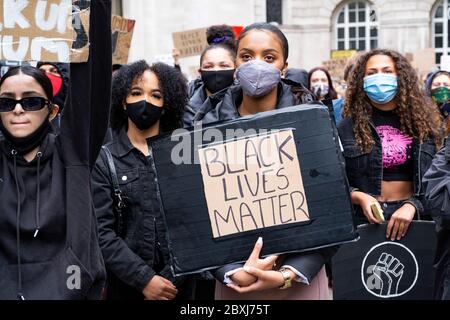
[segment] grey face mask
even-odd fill
[[[311,88],[314,94],[319,97],[325,97],[329,92],[329,86],[325,84],[321,83],[319,84],[313,84]]]
[[[256,59],[245,63],[238,67],[236,71],[236,76],[243,90],[246,95],[255,98],[264,96],[271,92],[278,84],[281,80],[281,71],[270,64]]]

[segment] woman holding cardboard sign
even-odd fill
[[[299,97],[294,95],[292,88],[281,81],[282,75],[286,72],[289,48],[287,39],[277,27],[266,23],[257,23],[244,28],[239,38],[236,64],[237,66],[236,76],[240,83],[229,88],[217,106],[202,110],[205,114],[199,114],[199,120],[204,119],[209,122],[234,119],[244,115],[248,115],[296,105],[301,101],[313,101],[312,96],[307,89],[303,88]],[[259,238],[251,254],[245,264],[232,264],[221,267],[215,273],[216,278],[225,285],[217,283],[216,288],[216,299],[325,299],[329,298],[328,284],[325,272],[324,265],[335,252],[335,248],[329,248],[298,254],[287,254],[279,257],[271,256],[260,260],[260,253],[263,246],[263,239]]]
[[[392,240],[399,240],[404,237],[412,220],[425,215],[422,181],[423,176],[430,165],[436,150],[436,145],[441,144],[439,131],[440,125],[431,111],[433,107],[420,88],[417,74],[405,57],[394,51],[377,49],[363,55],[358,60],[350,76],[343,119],[339,126],[339,133],[343,145],[348,179],[352,189],[352,202],[357,206],[356,220],[360,223],[381,223],[384,219],[389,220],[385,236]],[[375,215],[384,211],[377,220]]]
[[[9,70],[0,80],[0,129],[6,137],[0,144],[0,290],[0,299],[96,299],[100,299],[105,285],[105,269],[98,242],[97,226],[92,204],[90,174],[100,149],[108,124],[108,119],[104,115],[109,112],[110,88],[111,40],[103,34],[110,34],[111,4],[110,0],[100,0],[91,2],[90,35],[90,53],[88,62],[70,65],[70,77],[69,96],[61,122],[61,134],[55,135],[50,132],[50,122],[59,111],[53,102],[53,90],[51,81],[41,70],[31,67],[19,67]]]

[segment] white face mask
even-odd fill
[[[281,71],[269,63],[256,59],[245,63],[238,67],[236,72],[236,76],[243,90],[246,95],[255,98],[264,96],[271,92],[278,84],[281,80]]]
[[[314,94],[318,97],[325,97],[329,92],[329,86],[323,83],[316,83],[318,84],[313,84],[311,88]]]

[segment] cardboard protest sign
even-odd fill
[[[425,74],[427,74],[436,68],[435,57],[435,49],[433,48],[427,48],[413,53],[413,59],[411,62],[412,66],[420,73]]]
[[[172,34],[173,37],[174,47],[180,51],[180,58],[201,55],[204,49],[208,46],[206,32],[207,28],[202,28],[198,29],[190,30],[180,32],[176,32]]]
[[[264,135],[252,137],[199,149],[201,168],[206,199],[214,238],[253,230],[309,220],[309,216],[297,153],[292,130],[287,130]],[[240,221],[236,221],[234,212],[240,212]],[[232,221],[225,219],[231,212]],[[278,217],[276,213],[276,207],[281,209]],[[270,209],[270,203],[276,204]],[[258,212],[257,216],[251,213]]]
[[[113,14],[112,19],[112,42],[113,60],[113,64],[128,64],[128,58],[135,25],[135,20],[127,19]]]
[[[350,58],[346,57],[342,58],[338,58],[326,61],[323,62],[323,67],[327,69],[329,72],[332,78],[341,79],[343,76],[345,68]]]
[[[332,260],[333,280],[333,299],[360,299],[369,300],[381,299],[410,300],[414,299],[421,300],[433,299],[433,284],[434,274],[433,263],[436,247],[435,224],[431,222],[417,222],[412,222],[406,235],[401,241],[391,241],[386,239],[386,224],[380,225],[364,225],[357,228],[360,235],[360,240],[354,243],[342,245]]]
[[[353,222],[352,208],[344,166],[336,131],[332,125],[328,110],[322,105],[302,105],[259,114],[209,126],[176,132],[172,136],[161,137],[151,143],[163,210],[168,231],[168,239],[173,271],[177,275],[194,273],[215,268],[232,262],[245,261],[251,252],[258,237],[264,238],[263,255],[304,251],[350,241],[357,237]]]
[[[0,4],[0,19],[3,19],[0,25],[0,60],[23,61],[80,62],[86,62],[89,54],[89,27],[90,1],[75,1],[79,4],[72,6],[72,0],[48,0],[36,1],[14,0],[2,0]]]

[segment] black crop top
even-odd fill
[[[394,111],[382,111],[374,107],[373,108],[372,122],[375,126],[382,143],[383,165],[383,181],[413,181],[413,157],[412,146],[413,138],[406,135],[401,131],[400,118]]]

